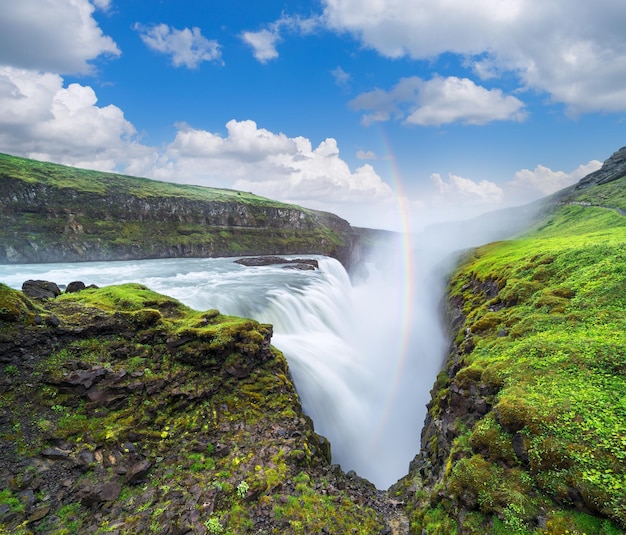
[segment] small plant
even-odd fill
[[[8,375],[15,376],[20,374],[19,369],[16,365],[10,364],[6,366],[5,365],[4,372]]]
[[[218,535],[222,533],[224,529],[218,518],[214,517],[210,517],[204,524],[210,534],[214,535]]]
[[[238,484],[237,489],[237,494],[239,498],[243,499],[246,495],[249,489],[249,486],[246,481],[242,481]]]

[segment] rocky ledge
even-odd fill
[[[405,533],[406,525],[394,502],[370,483],[332,464],[329,442],[315,433],[311,420],[304,415],[283,355],[270,345],[272,328],[251,320],[223,316],[214,310],[197,312],[137,284],[87,289],[84,284],[72,284],[80,291],[60,293],[56,284],[31,281],[27,287],[39,286],[53,295],[32,298],[0,284],[0,515],[0,533],[112,533],[123,534],[248,533],[271,534],[304,533]]]
[[[307,271],[310,270],[315,270],[319,268],[319,262],[314,259],[299,258],[295,259],[289,259],[277,256],[263,256],[259,257],[247,257],[236,260],[234,262],[241,265],[252,267],[256,267],[278,265],[286,269],[295,269]]]

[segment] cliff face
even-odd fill
[[[78,169],[0,155],[0,209],[3,215],[0,232],[0,263],[50,262],[178,257],[207,257],[272,254],[323,254],[337,258],[349,269],[358,262],[362,255],[360,235],[366,231],[353,229],[346,221],[332,214],[314,211],[265,199],[243,192],[176,185],[141,179]]]
[[[134,284],[60,294],[54,283],[29,283],[23,292],[51,297],[31,298],[0,284],[0,533],[18,535],[116,532],[120,534],[245,533],[392,533],[390,526],[395,507],[369,483],[331,464],[330,444],[314,432],[312,422],[303,413],[283,355],[270,346],[272,327],[244,319],[222,316],[216,311],[193,312],[176,301]]]
[[[530,232],[518,238],[483,246],[467,253],[449,280],[446,308],[451,341],[448,359],[434,386],[421,439],[421,450],[411,463],[409,475],[393,487],[392,492],[407,501],[414,534],[479,533],[553,535],[567,533],[617,535],[626,530],[626,488],[622,482],[626,467],[626,407],[622,401],[626,385],[626,319],[624,295],[626,250],[626,177],[605,181],[587,181],[587,187],[573,188],[539,218]]]

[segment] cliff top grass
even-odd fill
[[[431,414],[437,417],[452,385],[464,392],[498,392],[486,400],[494,409],[468,429],[460,422],[439,492],[445,491],[457,506],[443,500],[420,509],[415,521],[430,535],[454,532],[533,535],[584,534],[619,535],[626,529],[626,299],[626,218],[617,209],[626,205],[626,177],[567,196],[526,234],[518,239],[490,244],[474,250],[451,276],[451,294],[462,301],[466,319],[457,336],[462,368],[449,382],[441,382]],[[498,290],[489,296],[480,287],[486,281]],[[455,514],[455,507],[470,510],[461,520]]]
[[[250,193],[227,189],[177,184],[108,172],[89,170],[23,158],[0,153],[0,175],[34,184],[41,184],[60,189],[70,189],[82,192],[91,192],[101,195],[114,194],[127,194],[142,198],[167,197],[176,197],[202,201],[221,202],[235,202],[247,204],[261,204],[274,207],[295,208],[308,212],[308,210],[255,195]]]

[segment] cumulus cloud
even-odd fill
[[[180,125],[175,139],[165,150],[165,159],[149,173],[162,179],[199,183],[204,185],[225,187],[254,192],[274,199],[300,203],[310,207],[320,207],[335,203],[386,202],[393,197],[389,187],[377,174],[372,166],[367,164],[352,171],[340,155],[336,140],[328,138],[313,149],[311,141],[303,137],[290,138],[281,133],[274,133],[260,127],[252,120],[241,121],[231,120],[226,124],[226,135],[191,128],[187,125]]]
[[[505,95],[498,89],[489,90],[465,78],[437,76],[430,80],[425,81],[417,77],[403,78],[389,91],[378,89],[361,94],[350,102],[350,107],[356,111],[367,110],[362,119],[362,124],[367,125],[392,119],[402,119],[408,124],[427,126],[437,126],[456,122],[479,125],[498,120],[523,121],[526,116],[523,103],[515,97]]]
[[[591,3],[586,0],[555,0],[539,4],[533,0],[451,0],[444,2],[437,0],[421,0],[417,10],[413,0],[324,0],[324,19],[328,28],[340,32],[349,32],[365,45],[390,58],[407,57],[431,60],[447,52],[459,55],[475,66],[476,73],[485,78],[507,73],[518,77],[521,87],[547,93],[554,102],[564,103],[571,114],[595,111],[626,111],[626,44],[621,23],[626,17],[626,3],[613,0],[601,0]]]
[[[293,16],[283,15],[277,20],[266,26],[267,27],[257,31],[248,31],[242,32],[241,37],[244,42],[252,48],[255,59],[262,63],[278,58],[279,54],[276,46],[282,39],[282,34],[285,32],[297,33],[304,35],[312,33],[321,25],[321,21],[319,17],[304,18],[297,16]]]
[[[543,165],[537,165],[534,170],[524,169],[517,172],[512,180],[506,184],[507,196],[510,200],[514,200],[528,202],[551,194],[575,183],[588,174],[597,170],[601,167],[602,163],[597,160],[592,160],[586,164],[581,165],[572,172],[568,173],[561,171],[555,171]]]
[[[121,53],[111,37],[105,36],[92,16],[95,8],[88,0],[58,0],[54,2],[47,0],[22,0],[3,3],[0,21],[0,65],[62,73],[87,73],[93,70],[89,62],[102,55],[117,56]],[[99,0],[96,5],[102,9],[108,8],[108,1]]]
[[[502,91],[498,89],[487,90],[466,78],[449,77],[447,78],[437,77],[424,83],[419,95],[418,106],[406,119],[406,123],[427,126],[432,125],[436,126],[456,122],[479,125],[498,120],[522,121],[527,116],[523,110],[523,103],[515,97],[504,95]]]
[[[67,164],[103,170],[116,170],[120,162],[125,162],[146,153],[149,149],[138,144],[135,138],[135,128],[124,116],[122,110],[113,105],[98,107],[95,91],[90,87],[74,83],[64,87],[62,78],[58,75],[8,67],[0,67],[0,148],[9,153]]]
[[[221,62],[221,52],[219,44],[216,40],[210,40],[204,37],[199,27],[177,29],[164,24],[160,24],[148,27],[138,23],[134,27],[140,34],[142,41],[151,49],[170,56],[173,65],[177,67],[183,66],[192,69],[197,68],[203,61],[214,61]]]
[[[276,46],[277,43],[281,38],[278,32],[265,29],[255,32],[242,32],[242,38],[245,43],[252,47],[254,56],[259,62],[263,63],[276,58],[279,56]]]

